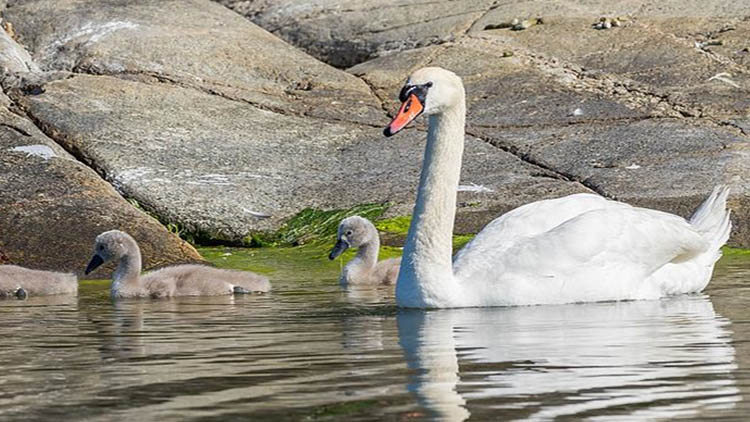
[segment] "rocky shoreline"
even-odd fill
[[[79,272],[97,232],[113,228],[130,231],[143,245],[146,267],[202,259],[194,249],[164,227],[199,239],[245,245],[257,234],[274,232],[305,209],[342,210],[365,204],[388,204],[384,219],[411,213],[424,143],[423,126],[410,129],[397,139],[383,139],[381,129],[396,106],[396,95],[407,73],[421,66],[436,65],[452,69],[465,80],[468,105],[467,140],[455,232],[472,233],[503,212],[530,201],[586,191],[687,216],[717,183],[730,183],[734,226],[731,245],[750,247],[750,7],[731,1],[701,2],[689,18],[683,2],[664,2],[659,8],[644,0],[581,8],[573,2],[528,2],[510,5],[489,1],[423,3],[383,0],[356,7],[346,1],[189,1],[27,1],[12,1],[2,7],[4,31],[0,31],[3,99],[0,109],[0,260],[40,268]],[[595,26],[602,16],[624,17],[620,26],[597,30]],[[539,16],[545,19],[516,31],[510,23]]]

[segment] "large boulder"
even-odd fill
[[[723,29],[744,24],[743,18],[750,13],[750,6],[744,2],[721,0],[684,2],[679,0],[659,1],[642,0],[586,2],[535,0],[519,2],[500,2],[496,0],[437,1],[417,2],[402,0],[380,0],[356,3],[348,0],[315,0],[302,3],[294,0],[215,0],[323,61],[338,67],[348,67],[379,55],[454,41],[468,33],[480,31],[489,26],[510,29],[515,20],[521,23],[528,19],[543,18],[544,31],[551,31],[548,41],[570,52],[584,56],[592,50],[597,52],[589,58],[595,61],[607,56],[610,50],[631,51],[631,59],[660,62],[658,68],[671,61],[670,50],[660,51],[665,56],[651,54],[664,47],[663,41],[692,44],[691,38],[743,39],[743,31],[725,35]],[[625,26],[635,22],[636,31],[643,31],[643,38],[653,41],[642,45],[624,43],[585,44],[593,38],[606,38],[614,35],[594,34],[593,25],[602,17],[624,17]],[[709,46],[711,52],[724,52],[736,56],[745,45],[724,43],[724,47]],[[564,34],[549,24],[567,26],[570,32]],[[613,64],[630,65],[622,60],[606,60]],[[513,31],[523,37],[523,31]]]
[[[313,59],[220,5],[205,1],[98,2],[94,1],[28,1],[10,6],[4,16],[14,22],[19,39],[27,45],[47,77],[15,79],[12,98],[48,135],[96,169],[121,192],[164,220],[202,239],[241,242],[257,231],[273,231],[304,208],[346,208],[364,203],[389,202],[389,215],[403,215],[411,212],[424,143],[424,133],[413,130],[395,140],[384,140],[381,129],[388,119],[380,100],[363,80]],[[475,231],[492,216],[530,200],[588,190],[584,186],[522,160],[483,141],[472,138],[468,141],[457,231]]]
[[[0,72],[3,74],[8,74],[20,72],[30,72],[39,70],[28,52],[14,40],[10,34],[4,30],[0,29]]]
[[[344,68],[363,62],[384,51],[401,51],[450,41],[464,34],[495,2],[491,0],[434,1],[420,2],[405,0],[381,0],[356,2],[345,0],[317,0],[301,2],[296,0],[266,1],[247,0],[217,0],[222,4],[249,18],[254,22],[315,57],[336,67]]]
[[[678,3],[667,2],[659,9],[644,1],[619,2],[616,6],[561,4],[551,10],[544,1],[506,4],[484,1],[422,3],[383,0],[358,6],[342,1],[225,3],[314,55],[341,67],[377,56],[344,72],[316,60],[226,8],[206,0],[162,1],[30,0],[12,3],[3,13],[42,71],[5,80],[13,100],[47,135],[95,169],[125,195],[166,221],[202,237],[240,242],[253,232],[274,230],[303,208],[344,208],[370,202],[391,202],[390,216],[410,213],[424,144],[423,125],[385,141],[380,132],[403,81],[412,69],[435,64],[457,71],[466,82],[469,111],[467,144],[456,231],[473,231],[507,209],[533,200],[592,190],[611,197],[687,215],[717,183],[734,183],[731,203],[735,210],[734,243],[750,245],[747,174],[748,163],[746,61],[718,39],[745,35],[748,22],[732,18],[732,29],[717,26],[716,16],[740,16],[744,6],[716,1],[701,7],[707,12],[687,20],[675,19]],[[601,15],[630,15],[621,26],[599,31],[591,27]],[[514,19],[543,15],[544,21],[519,32],[507,27]]]
[[[647,85],[607,72],[589,74],[580,66],[530,52],[527,46],[521,46],[509,30],[481,31],[449,45],[434,46],[384,56],[353,67],[349,71],[365,80],[381,95],[397,92],[406,74],[422,66],[434,65],[452,69],[463,78],[467,91],[467,132],[524,160],[581,184],[605,196],[686,216],[719,184],[730,184],[734,188],[729,202],[734,211],[733,245],[750,245],[750,188],[748,174],[750,147],[749,137],[728,120],[741,117],[737,104],[748,98],[723,101],[729,98],[716,95],[706,99],[706,104],[682,104],[650,92]],[[705,114],[709,106],[722,112],[715,115]],[[690,114],[685,110],[703,110]],[[731,88],[741,92],[745,88]]]
[[[92,253],[93,240],[100,232],[112,229],[126,230],[139,241],[144,257],[144,265],[149,268],[179,262],[201,261],[200,255],[188,244],[169,232],[156,220],[135,208],[124,199],[92,170],[81,163],[42,133],[29,121],[11,112],[6,107],[0,107],[0,264],[9,263],[40,269],[82,273]],[[98,271],[94,276],[107,277],[106,271]]]
[[[12,4],[4,13],[5,20],[13,23],[19,41],[27,47],[42,70],[111,75],[155,83],[166,83],[189,87],[282,113],[379,124],[383,117],[380,104],[363,81],[329,66],[298,50],[224,7],[206,0],[151,0],[135,2],[126,1],[30,0]]]
[[[42,94],[17,97],[22,107],[66,148],[77,151],[84,160],[91,163],[122,192],[162,218],[202,238],[237,242],[254,232],[274,230],[290,217],[305,208],[348,208],[362,203],[389,202],[393,204],[390,214],[408,214],[413,204],[425,134],[415,130],[393,139],[384,139],[380,128],[279,114],[197,90],[164,84],[151,85],[109,77],[78,75],[46,84]],[[464,231],[475,231],[488,217],[472,223],[482,212],[505,210],[529,200],[585,190],[582,186],[556,178],[555,174],[522,161],[510,154],[472,137],[467,142],[467,153],[460,202],[466,203]]]

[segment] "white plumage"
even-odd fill
[[[706,220],[698,220],[700,208],[690,222],[678,216],[658,211],[635,207],[589,194],[580,194],[532,203],[512,211],[493,221],[455,257],[453,267],[456,278],[471,287],[463,301],[480,305],[511,305],[582,302],[633,299],[652,299],[668,295],[701,291],[709,282],[715,261],[720,257],[720,247],[728,238],[730,225],[725,207],[728,188],[717,188],[703,205],[709,204]],[[706,223],[703,227],[694,220]]]
[[[408,307],[458,307],[527,305],[658,298],[669,295],[701,291],[709,283],[714,264],[721,254],[720,247],[727,241],[731,227],[726,202],[729,191],[728,187],[717,187],[689,220],[664,212],[635,207],[592,194],[578,194],[524,205],[492,221],[450,261],[450,245],[464,137],[465,105],[463,85],[456,75],[441,68],[423,68],[409,78],[405,91],[414,86],[420,87],[425,114],[430,116],[428,138],[413,220],[408,235],[396,290],[397,304]],[[405,125],[398,115],[394,120],[401,127]]]

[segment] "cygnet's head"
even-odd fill
[[[129,252],[135,242],[131,236],[124,232],[117,230],[113,230],[104,232],[97,236],[95,240],[93,255],[84,273],[88,274],[104,263],[111,260],[118,260]]]
[[[397,114],[384,131],[384,136],[392,136],[401,130],[409,123],[421,114],[430,115],[439,114],[465,101],[465,94],[463,84],[460,78],[452,72],[439,67],[424,67],[411,74],[398,96],[402,104]]]
[[[359,216],[352,216],[342,220],[339,224],[336,243],[329,255],[329,259],[333,260],[343,253],[347,248],[357,248],[372,241],[374,236],[378,236],[377,231],[373,224],[368,220]]]

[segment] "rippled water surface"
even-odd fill
[[[0,319],[4,327],[0,342],[0,421],[29,420],[223,421],[234,420],[515,420],[641,420],[692,419],[745,420],[750,413],[750,255],[724,258],[706,294],[652,301],[510,308],[422,311],[397,311],[390,290],[341,291],[336,281],[339,263],[327,263],[318,251],[246,251],[216,249],[203,251],[221,266],[254,268],[270,273],[275,289],[270,295],[147,301],[110,302],[106,282],[83,282],[79,298],[54,297],[0,302]]]

